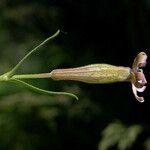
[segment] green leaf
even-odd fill
[[[53,96],[60,95],[69,96],[78,100],[78,97],[75,95],[71,93],[63,92],[48,91],[48,90],[41,89],[32,85],[20,80],[16,79],[13,79],[8,81],[11,82],[22,85],[31,90],[37,93],[42,94]]]
[[[49,41],[53,39],[59,35],[60,31],[59,29],[57,32],[50,37],[45,40],[40,44],[33,49],[22,58],[19,62],[10,72],[6,73],[7,77],[11,77],[15,74],[18,69],[23,63],[31,54],[35,52],[41,47],[47,43]]]

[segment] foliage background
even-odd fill
[[[105,63],[126,66],[131,66],[134,58],[138,52],[145,51],[149,56],[150,40],[149,36],[150,34],[150,4],[149,0],[136,1],[122,0],[75,0],[29,0],[0,0],[0,72],[1,74],[9,70],[32,48],[59,29],[67,33],[62,34],[54,41],[48,44],[37,53],[30,57],[20,70],[20,73],[31,73],[48,72],[53,69],[58,68],[64,68],[80,66],[95,63]],[[27,81],[33,84],[49,90],[73,92],[79,96],[80,101],[76,101],[67,97],[50,97],[35,94],[13,85],[6,85],[0,82],[0,149],[7,150],[35,150],[46,149],[57,150],[70,149],[74,150],[81,149],[99,150],[112,149],[117,149],[121,150],[130,149],[135,150],[139,149],[150,150],[150,126],[149,111],[150,103],[149,86],[145,93],[145,103],[141,104],[136,101],[131,91],[131,85],[127,83],[118,83],[106,85],[92,85],[83,83],[68,81],[52,81],[51,79]],[[149,82],[149,62],[145,70],[147,78]]]

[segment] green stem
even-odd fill
[[[19,63],[9,72],[7,74],[8,78],[9,77],[13,76],[16,72],[17,70],[29,56],[36,51],[50,40],[54,39],[55,37],[59,35],[60,31],[59,29],[55,34],[43,41],[43,42],[33,49],[27,54],[22,58],[24,59],[21,59]]]
[[[43,78],[50,78],[50,73],[42,73],[40,74],[29,74],[15,75],[10,78],[12,79],[30,79]]]

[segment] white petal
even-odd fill
[[[139,80],[138,83],[143,83],[143,81],[141,80]]]
[[[134,85],[133,83],[132,86],[132,90],[135,97],[138,101],[142,103],[143,101],[144,103],[144,97],[139,97],[137,94],[137,89]]]
[[[137,88],[135,89],[139,92],[144,92],[144,91],[146,88],[146,86],[141,87],[143,88]]]

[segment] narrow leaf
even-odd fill
[[[39,88],[25,82],[17,79],[11,79],[13,80],[8,80],[11,82],[22,85],[31,90],[37,93],[42,94],[53,96],[60,95],[69,96],[78,100],[78,97],[75,95],[71,93],[63,92],[58,92],[50,91],[42,89]]]
[[[8,74],[6,75],[10,77],[14,75],[18,69],[23,63],[31,54],[35,52],[41,47],[49,41],[53,39],[59,35],[60,31],[59,29],[57,32],[50,37],[45,40],[33,49],[22,58],[19,62],[11,71],[7,73]]]

